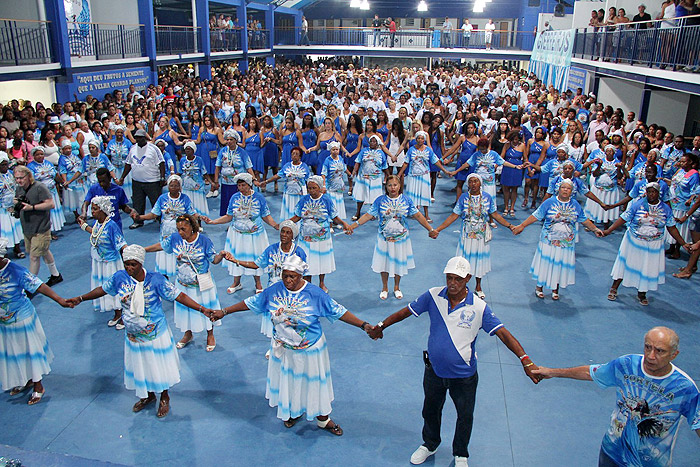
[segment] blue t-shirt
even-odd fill
[[[382,175],[382,171],[388,167],[387,163],[386,154],[380,149],[372,149],[366,148],[361,150],[360,154],[356,159],[356,163],[360,164],[357,174],[358,178],[371,179],[377,179]]]
[[[425,146],[420,151],[414,146],[409,149],[406,158],[407,167],[405,173],[410,176],[421,176],[429,173],[429,163],[436,164],[439,160],[436,154],[429,147]]]
[[[330,221],[339,215],[338,214],[335,204],[326,193],[317,199],[313,199],[310,195],[306,195],[297,203],[294,213],[301,218],[300,237],[307,242],[315,242],[330,239]]]
[[[579,194],[585,195],[590,191],[584,182],[580,178],[574,177],[569,180],[573,183],[573,187],[571,197],[574,198]],[[550,177],[548,186],[547,193],[555,196],[558,194],[559,188],[564,179],[563,175],[558,175],[553,178]]]
[[[301,195],[306,194],[306,183],[310,175],[310,170],[307,164],[301,161],[298,165],[295,165],[291,162],[288,163],[284,164],[278,173],[280,177],[285,183],[284,189],[284,193],[292,195]]]
[[[338,193],[342,193],[344,190],[344,182],[343,175],[347,169],[344,160],[340,157],[336,160],[331,157],[327,157],[324,161],[322,166],[321,173],[325,178],[326,190]]]
[[[81,171],[87,182],[90,185],[94,184],[98,182],[96,174],[97,170],[102,167],[107,168],[110,172],[115,170],[114,166],[113,166],[105,154],[100,154],[96,157],[86,156],[82,159],[82,169]]]
[[[492,197],[487,193],[482,192],[480,196],[467,193],[462,194],[453,209],[453,213],[459,215],[462,219],[462,224],[461,237],[463,242],[468,239],[484,239],[486,234],[487,224],[489,223],[490,215],[497,210],[496,204]]]
[[[35,311],[34,307],[24,292],[26,290],[34,294],[43,282],[37,277],[29,272],[29,270],[20,265],[8,260],[4,268],[0,269],[0,326],[8,325],[20,322],[32,316]]]
[[[346,308],[339,304],[320,288],[310,283],[305,283],[301,290],[293,292],[288,290],[281,280],[265,289],[260,293],[246,299],[245,304],[249,309],[258,314],[269,314],[273,324],[273,338],[288,349],[301,350],[313,346],[323,335],[319,318],[324,317],[332,322],[340,318],[347,312]]]
[[[62,154],[59,156],[58,167],[58,173],[66,176],[66,181],[70,181],[76,173],[82,172],[82,161],[78,156],[71,153],[68,157]],[[84,177],[79,177],[70,184],[68,188],[70,190],[76,189],[82,191],[84,184]]]
[[[433,287],[409,304],[409,309],[416,317],[427,311],[430,318],[430,332],[428,340],[428,351],[433,370],[438,377],[445,378],[466,378],[475,374],[477,370],[477,363],[475,350],[475,344],[480,328],[492,336],[503,325],[485,302],[468,291],[465,299],[453,308],[450,307],[446,287]]]
[[[179,164],[182,175],[182,189],[195,192],[206,190],[204,176],[208,172],[201,157],[195,155],[194,160],[188,160],[186,156],[183,156],[180,160]]]
[[[120,208],[128,204],[129,200],[121,186],[111,183],[109,188],[106,192],[99,184],[95,183],[89,188],[84,201],[90,203],[93,198],[97,196],[107,196],[109,197],[113,207],[113,211],[110,218],[116,223],[120,231],[122,230],[122,224],[120,216]]]
[[[572,198],[566,202],[562,202],[556,197],[551,197],[544,201],[531,215],[540,220],[544,220],[540,239],[543,243],[562,248],[574,248],[575,244],[574,241],[576,234],[576,224],[584,222],[587,219],[582,208],[578,202]]]
[[[161,241],[161,245],[165,253],[176,255],[176,264],[177,280],[183,287],[196,287],[198,284],[196,274],[204,274],[209,271],[209,266],[217,253],[211,240],[202,233],[198,233],[197,237],[191,242],[187,242],[176,232]]]
[[[181,192],[178,198],[171,198],[169,193],[163,193],[158,199],[150,212],[161,217],[161,228],[160,226],[161,241],[177,231],[176,224],[176,220],[178,216],[186,214],[195,214],[194,208],[189,197]]]
[[[268,276],[268,286],[280,281],[282,272],[282,265],[286,259],[290,256],[296,255],[305,262],[307,257],[305,251],[295,243],[289,253],[282,250],[278,242],[267,247],[262,254],[257,257],[254,262],[258,267],[263,269],[267,268]]]
[[[700,186],[700,178],[697,170],[693,169],[687,172],[683,169],[679,169],[672,178],[671,191],[671,200],[670,198],[671,207],[675,210],[686,210],[689,208],[684,204],[695,194],[697,194]]]
[[[617,403],[611,417],[611,424],[602,442],[602,450],[619,465],[654,467],[670,466],[672,451],[682,416],[686,417],[692,430],[700,429],[700,394],[696,385],[690,377],[673,365],[670,374],[660,377],[652,377],[643,371],[643,355],[626,355],[604,364],[590,365],[590,376],[601,388],[616,387]]]
[[[629,192],[629,196],[634,200],[646,197],[646,187],[648,183],[647,179],[643,177],[643,179],[636,181],[633,187]],[[661,180],[657,180],[656,183],[658,183],[660,187],[660,197],[661,201],[665,202],[669,202],[671,198],[670,191],[668,185],[665,181]]]
[[[142,317],[131,312],[131,298],[137,283],[135,279],[128,275],[123,269],[115,273],[102,285],[102,289],[109,295],[118,297],[122,304],[122,316],[126,329],[126,338],[134,342],[142,342],[155,340],[168,326],[163,312],[161,299],[173,301],[177,298],[180,292],[159,273],[145,271],[144,288],[144,312]]]
[[[252,192],[249,196],[244,196],[241,192],[237,192],[231,197],[226,214],[233,217],[231,225],[238,234],[258,235],[264,232],[264,228],[262,218],[270,215],[270,211],[267,203],[263,195],[258,192]]]
[[[112,219],[108,218],[102,225],[95,221],[92,227],[92,233],[90,234],[91,254],[91,259],[101,262],[112,262],[121,259],[121,249],[127,245],[123,236],[122,229]]]
[[[550,175],[550,177],[555,176],[561,175],[563,171],[563,167],[562,164],[566,161],[560,161],[557,159],[551,159],[544,163],[541,167],[541,172],[546,173]],[[576,172],[580,172],[584,169],[581,163],[573,159],[569,158],[568,160],[574,164],[574,169]]]
[[[232,151],[227,145],[219,150],[215,164],[215,166],[220,168],[219,176],[221,184],[232,185],[236,185],[234,179],[237,174],[247,172],[247,170],[252,168],[252,163],[246,151],[239,147]]]
[[[46,186],[50,190],[55,190],[55,182],[56,170],[52,163],[45,160],[40,164],[35,161],[28,163],[27,167],[32,171],[35,181],[39,182]]]
[[[670,207],[663,202],[658,201],[656,205],[649,204],[645,197],[640,199],[633,201],[629,207],[620,217],[626,221],[629,232],[635,237],[641,240],[650,241],[662,239],[664,235],[666,227],[671,227],[677,225]]]
[[[391,198],[387,195],[381,195],[372,204],[368,212],[372,216],[379,219],[379,234],[388,242],[393,242],[400,241],[408,237],[408,229],[406,221],[406,217],[412,217],[419,212],[410,198],[403,194],[399,194],[397,198]]]
[[[497,152],[491,150],[485,154],[480,151],[474,152],[468,160],[467,162],[474,172],[480,176],[484,185],[494,186],[495,182],[495,175],[497,167],[502,166],[505,161]]]

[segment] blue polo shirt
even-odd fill
[[[120,231],[123,231],[120,215],[120,207],[128,204],[129,200],[121,186],[111,183],[110,184],[109,190],[106,191],[97,183],[90,186],[87,192],[85,199],[86,202],[90,203],[93,198],[97,196],[108,196],[112,203],[114,209],[111,218],[117,225]],[[88,207],[88,209],[88,215],[90,212]]]
[[[477,370],[477,365],[475,349],[475,342],[480,328],[491,335],[504,325],[495,315],[487,304],[468,290],[464,300],[452,308],[448,300],[446,287],[434,287],[409,304],[409,309],[416,317],[427,311],[431,320],[428,342],[428,351],[433,369],[437,376],[443,378],[466,378],[475,374]]]

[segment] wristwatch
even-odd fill
[[[379,328],[383,328],[384,326],[384,325],[383,321],[381,321],[377,323],[377,327]]]
[[[360,327],[363,331],[366,331],[365,326],[370,324],[366,321],[362,323]]]

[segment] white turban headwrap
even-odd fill
[[[567,166],[572,166],[570,167],[575,168],[575,165],[573,161],[569,160],[565,160],[562,164],[562,168],[566,167]]]
[[[93,138],[89,140],[87,144],[89,145],[87,146],[94,146],[98,148],[100,147],[100,145],[98,141],[95,139]]]
[[[121,131],[125,131],[126,130],[126,126],[121,124],[119,125],[115,125],[114,124],[113,129],[115,132],[121,130]]]
[[[298,236],[299,230],[299,226],[294,222],[290,219],[287,219],[279,224],[279,226],[280,232],[284,227],[288,228],[292,231],[294,239]]]
[[[9,162],[9,157],[7,153],[3,151],[0,151],[0,163],[5,162]]]
[[[315,183],[321,188],[325,187],[324,186],[323,177],[319,175],[313,175],[312,177],[311,175],[307,181],[307,185],[309,183]]]
[[[180,183],[181,186],[182,184],[182,179],[179,175],[175,174],[173,174],[169,176],[167,180],[167,184],[170,184],[171,181],[176,181]]]
[[[4,256],[5,255],[10,242],[8,238],[2,237],[0,237],[0,255]]]
[[[568,185],[573,189],[574,185],[574,183],[571,179],[563,178],[560,183],[560,189],[561,187],[561,186]]]
[[[236,140],[236,141],[240,141],[240,136],[238,132],[236,130],[232,129],[227,129],[224,133],[224,137],[225,139],[232,138]]]
[[[168,142],[162,139],[159,139],[155,141],[155,144],[158,145],[160,143],[162,143],[164,148],[168,146]]]
[[[339,149],[341,145],[340,146],[340,142],[336,141],[333,141],[327,144],[327,148],[330,150],[334,148],[338,148]]]
[[[252,187],[253,185],[253,176],[246,172],[245,172],[237,174],[234,178],[234,182],[237,183],[240,181],[243,181]]]
[[[565,143],[563,143],[556,147],[556,151],[560,151],[560,150],[564,151],[568,156],[569,152],[569,145]]]
[[[418,137],[422,135],[427,142],[428,138],[428,133],[422,130],[420,131],[418,131],[415,135],[416,140]]]
[[[193,141],[188,141],[183,145],[184,149],[191,148],[195,153],[197,148],[196,145]]]
[[[648,182],[645,189],[647,189],[652,188],[657,190],[657,192],[661,192],[660,185],[658,182]]]
[[[145,261],[145,257],[146,253],[145,248],[136,244],[132,244],[125,247],[123,251],[123,261],[135,260],[136,261],[143,265]]]
[[[97,206],[100,210],[106,214],[108,218],[111,217],[114,210],[114,207],[110,199],[110,197],[106,196],[97,196],[91,199],[91,203]]]
[[[45,148],[42,146],[36,146],[31,150],[31,154],[33,157],[35,153],[39,151],[40,151],[43,153],[45,153]]]
[[[374,138],[376,140],[378,145],[381,145],[382,143],[382,141],[380,137],[376,135],[371,135],[369,138],[370,143]]]
[[[475,178],[479,180],[482,184],[483,182],[482,178],[479,174],[473,173],[469,175],[466,180],[467,182],[468,183],[471,178]]]
[[[64,138],[62,143],[61,145],[61,149],[63,149],[65,147],[72,147],[72,143],[71,143],[70,139],[66,138]]]
[[[299,256],[295,255],[289,255],[285,260],[282,265],[282,269],[295,272],[303,275],[307,272],[308,266]]]

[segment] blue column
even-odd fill
[[[641,100],[637,118],[639,120],[646,121],[648,116],[650,100],[651,96],[652,89],[649,85],[645,84],[642,96],[642,100]]]
[[[247,58],[248,50],[248,40],[247,17],[247,6],[245,2],[241,2],[241,5],[237,7],[237,15],[239,23],[242,27],[241,34],[241,49],[244,54],[244,59],[238,61],[238,66],[240,72],[246,73],[248,70],[248,62]]]
[[[143,40],[145,49],[145,53],[149,60],[149,65],[151,70],[152,80],[154,83],[158,83],[158,77],[156,59],[157,54],[156,49],[155,29],[154,26],[155,22],[154,17],[153,4],[152,0],[137,0],[138,11],[139,15],[139,23],[144,25],[143,34]]]
[[[298,45],[300,42],[301,35],[302,19],[302,15],[301,11],[298,11],[298,13],[294,15],[294,25],[295,41],[294,43]]]
[[[58,78],[55,85],[57,101],[62,102],[73,101],[67,84],[72,81],[72,75],[70,51],[68,38],[68,31],[64,4],[64,0],[46,0],[44,2],[47,21],[50,21],[49,35],[50,45],[52,51],[55,59],[60,64],[62,72],[64,76]]]
[[[275,38],[274,37],[274,6],[270,4],[265,12],[265,28],[268,32],[268,45],[271,50],[274,49]]]
[[[209,26],[209,14],[208,1],[200,1],[196,3],[196,10],[194,13],[196,18],[196,22],[200,31],[198,40],[200,48],[200,52],[204,53],[205,61],[198,64],[198,74],[203,79],[211,79],[211,38]]]

